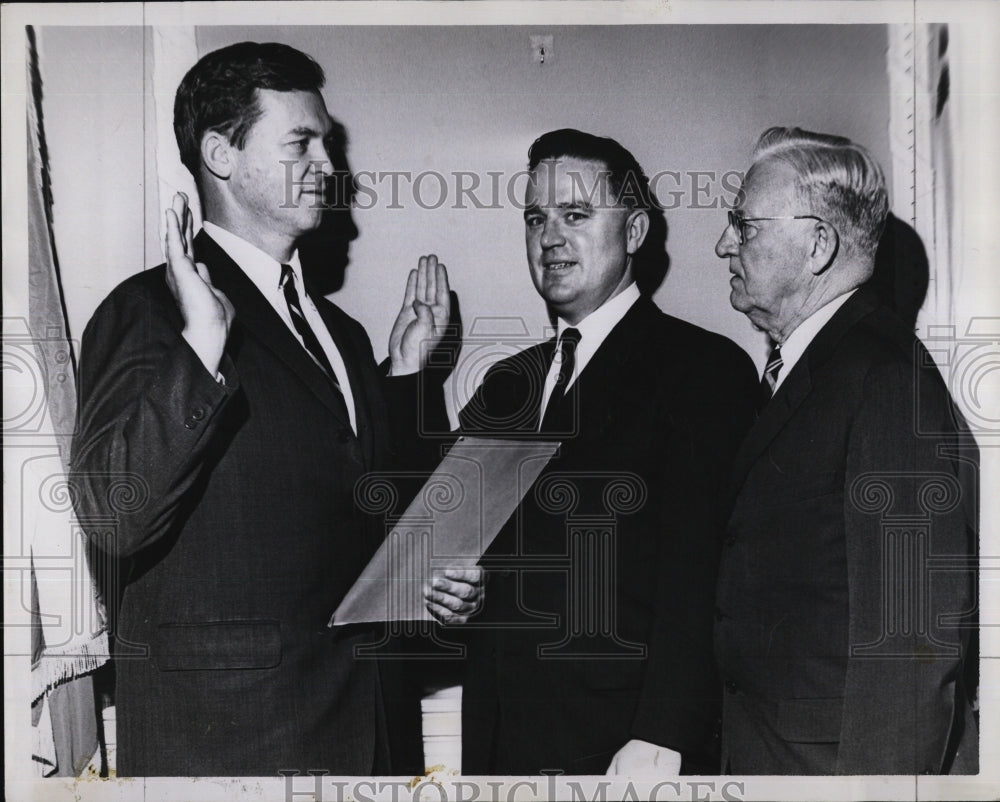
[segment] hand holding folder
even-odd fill
[[[475,566],[558,448],[559,443],[546,441],[516,441],[461,437],[446,456],[402,516],[335,611],[328,626],[379,621],[431,621],[422,592],[432,581],[437,569]]]
[[[424,590],[424,598],[428,612],[440,623],[451,625],[466,623],[470,616],[476,613],[483,601],[484,589],[484,570],[478,566],[464,568],[451,566],[435,572],[430,584]]]

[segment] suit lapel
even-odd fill
[[[807,359],[808,351],[795,365],[772,399],[768,402],[740,447],[734,460],[732,493],[734,498],[742,486],[747,474],[752,466],[808,395],[812,386],[811,373]]]
[[[840,308],[814,338],[772,398],[766,405],[738,451],[733,466],[731,490],[733,501],[740,491],[750,470],[760,456],[779,433],[812,390],[814,374],[829,360],[843,336],[863,318],[872,312],[878,305],[877,298],[869,288],[861,288]]]
[[[342,423],[349,426],[349,421],[344,420],[334,395],[334,391],[323,371],[319,368],[274,309],[243,271],[209,235],[202,230],[195,239],[196,258],[207,265],[213,285],[225,294],[233,305],[235,312],[234,328],[255,339],[285,363],[292,372],[321,400]],[[232,331],[229,338],[234,339]]]
[[[580,431],[585,433],[588,438],[599,438],[622,406],[618,401],[631,379],[642,374],[635,364],[641,360],[647,344],[646,340],[651,324],[659,312],[651,300],[645,297],[639,298],[609,333],[577,378],[563,402],[570,409],[578,409],[581,417]]]

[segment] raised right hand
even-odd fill
[[[450,318],[450,291],[447,270],[444,264],[438,262],[435,254],[419,257],[418,267],[409,273],[403,304],[390,334],[389,349],[392,376],[400,376],[422,370],[430,354],[442,339]]]
[[[234,312],[232,304],[224,294],[212,285],[207,268],[203,263],[195,263],[193,257],[193,217],[188,206],[186,194],[178,192],[174,197],[171,209],[166,210],[166,280],[184,319],[183,336],[213,377],[217,375]]]

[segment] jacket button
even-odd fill
[[[194,409],[191,414],[191,418],[196,421],[202,420],[205,416],[205,410],[199,407]]]
[[[729,533],[724,540],[724,544],[728,546],[734,545],[736,541],[736,537],[735,534]]]
[[[714,613],[714,617],[716,622],[721,622],[725,617],[724,613],[718,608],[715,608]]]
[[[195,420],[190,418],[185,421],[184,425],[186,429],[193,430],[197,424]]]
[[[730,693],[734,694],[737,692],[738,688],[736,684],[733,680],[725,680],[725,689]]]
[[[350,441],[351,437],[349,432],[345,430],[342,430],[338,433],[337,440],[340,444],[346,444]]]

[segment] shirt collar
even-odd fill
[[[265,295],[277,291],[281,275],[281,264],[251,243],[210,221],[204,221],[203,226],[206,232],[244,272]],[[296,284],[302,288],[302,274],[297,249],[292,255],[288,263],[292,268],[296,278]]]
[[[856,292],[856,288],[835,298],[816,311],[799,325],[780,346],[780,350],[783,364],[776,383],[776,388],[780,385],[809,345],[819,332],[848,299]]]
[[[557,322],[557,332],[560,337],[567,328],[575,328],[581,332],[581,343],[587,343],[590,348],[594,350],[599,346],[611,331],[621,320],[632,306],[641,296],[635,281],[620,293],[610,299],[573,326],[560,317]]]

